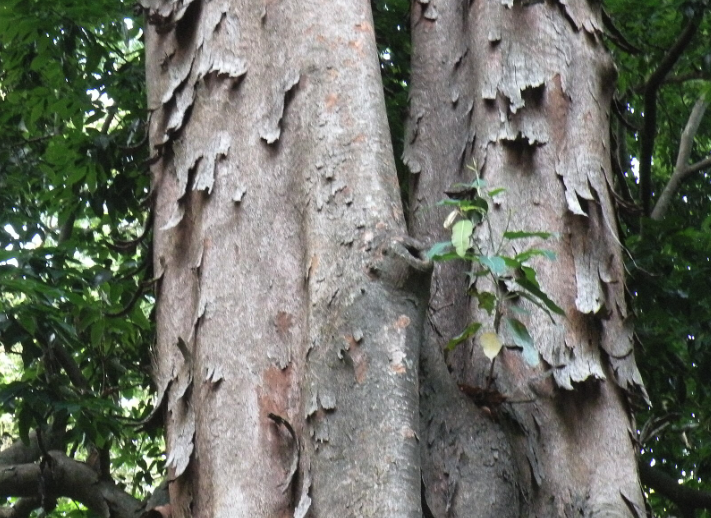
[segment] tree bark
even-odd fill
[[[614,211],[610,200],[609,111],[615,69],[602,44],[599,6],[592,8],[587,3],[541,2],[486,1],[444,3],[416,2],[413,8],[413,50],[410,119],[404,159],[413,173],[411,228],[417,238],[444,241],[450,237],[442,225],[448,210],[434,206],[456,182],[470,183],[474,174],[466,167],[475,162],[489,189],[505,188],[490,211],[491,230],[482,224],[477,237],[483,242],[499,242],[505,230],[558,232],[560,240],[539,245],[557,252],[556,262],[532,261],[544,290],[565,310],[566,316],[554,322],[528,302],[511,302],[504,312],[519,308],[530,312],[524,320],[543,361],[538,368],[527,366],[516,349],[504,348],[495,369],[495,386],[502,394],[530,403],[504,405],[505,418],[497,431],[454,440],[446,434],[437,435],[423,447],[423,467],[434,465],[436,473],[425,473],[427,502],[441,514],[453,505],[453,516],[643,516],[644,508],[635,462],[634,429],[626,399],[629,394],[644,392],[633,354],[631,327],[624,296],[624,275]],[[436,267],[423,351],[438,352],[473,319],[484,324],[482,331],[494,331],[494,320],[472,300],[471,312],[467,310],[468,264]],[[448,366],[457,382],[483,388],[490,364],[475,341],[449,355]],[[459,507],[441,480],[451,480],[461,462],[458,452],[465,448],[479,449],[477,475],[457,480]],[[423,429],[435,429],[450,418],[449,411],[423,397]],[[505,511],[481,504],[473,514],[468,501],[480,501],[482,487],[494,499],[506,498],[510,505]],[[489,254],[515,255],[527,244],[517,241],[502,250],[488,249]],[[503,325],[500,330],[506,344],[514,342]],[[472,411],[471,421],[483,421],[483,411]],[[429,371],[423,371],[422,387],[429,386]],[[440,444],[459,443],[448,451]]]
[[[155,2],[149,4],[146,41],[155,209],[155,271],[159,276],[155,378],[165,409],[172,516],[329,517],[512,516],[642,516],[643,509],[625,396],[643,388],[634,361],[615,218],[609,195],[609,108],[613,68],[601,44],[600,13],[578,3],[439,2],[421,0],[413,5],[414,47],[410,131],[405,159],[414,174],[410,229],[419,242],[407,236],[390,144],[369,3],[349,0],[257,3],[238,0]],[[438,266],[433,281],[420,242],[438,240],[444,215],[433,207],[444,189],[466,177],[473,157],[490,186],[508,189],[491,215],[492,235],[500,235],[510,218],[517,230],[558,231],[557,263],[535,263],[543,286],[567,312],[554,323],[522,303],[543,364],[527,368],[517,350],[505,350],[495,374],[498,390],[532,400],[520,405],[506,405],[496,423],[459,392],[457,383],[481,386],[490,364],[472,343],[443,360],[442,346],[474,318],[491,326],[491,320],[468,301],[464,265]]]
[[[160,276],[156,381],[167,402],[167,439],[173,516],[356,516],[421,517],[417,365],[430,266],[414,241],[407,239],[388,131],[369,3],[345,1],[262,3],[239,1],[152,3],[146,37],[152,144],[160,158],[152,168],[156,202],[155,267]]]

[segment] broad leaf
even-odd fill
[[[482,334],[479,338],[480,343],[483,351],[486,356],[491,360],[492,360],[498,355],[502,348],[502,344],[498,337],[496,333],[492,332],[487,332]]]
[[[536,366],[540,361],[539,355],[534,345],[533,340],[528,331],[525,325],[516,319],[508,317],[505,319],[515,344],[523,349],[522,355],[525,361],[531,366]]]
[[[479,262],[484,266],[490,270],[494,275],[499,276],[504,275],[507,271],[506,261],[502,257],[498,256],[493,256],[489,257],[485,256],[477,256]]]
[[[452,244],[455,248],[457,255],[463,258],[470,246],[470,240],[473,230],[473,225],[471,221],[467,219],[457,222],[452,228],[452,236],[451,240]]]
[[[472,322],[458,335],[452,339],[448,342],[445,348],[447,351],[451,351],[455,349],[459,344],[468,339],[472,336],[481,328],[481,324],[477,322]]]

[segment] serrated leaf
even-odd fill
[[[506,262],[503,257],[495,256],[488,257],[486,256],[477,256],[478,261],[485,267],[490,270],[493,274],[497,276],[501,276],[505,274],[507,270]]]
[[[460,343],[466,340],[472,336],[481,328],[481,324],[476,322],[472,322],[458,335],[450,340],[447,344],[445,348],[447,351],[451,351],[455,349]]]
[[[512,336],[514,343],[518,346],[522,347],[523,351],[522,355],[525,361],[531,366],[537,366],[540,360],[538,353],[534,346],[533,340],[524,324],[514,318],[506,317],[506,322]]]
[[[498,355],[502,348],[502,344],[495,332],[487,332],[482,334],[479,338],[480,343],[483,351],[486,356],[491,360],[492,360]]]
[[[470,246],[470,240],[473,230],[473,225],[471,221],[467,219],[461,220],[454,224],[452,228],[452,236],[451,240],[452,244],[455,248],[456,254],[463,258]]]

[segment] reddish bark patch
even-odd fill
[[[281,338],[287,335],[291,332],[290,331],[294,324],[294,316],[287,312],[279,311],[276,316],[274,320],[274,324],[278,334]]]
[[[266,417],[270,412],[286,418],[288,414],[289,407],[290,393],[292,384],[293,370],[291,366],[281,369],[275,366],[271,366],[263,372],[262,383],[258,389],[258,403],[260,410],[260,418],[265,424],[272,422]]]
[[[367,356],[356,340],[352,335],[344,335],[344,338],[350,347],[347,352],[353,362],[355,379],[357,383],[361,384],[365,381],[368,368],[368,360]]]
[[[334,93],[331,93],[326,96],[325,103],[326,108],[328,112],[332,112],[338,101],[338,95]]]
[[[391,370],[396,374],[405,374],[407,370],[404,364],[400,363],[395,364],[391,365]]]
[[[395,324],[395,328],[399,329],[403,329],[407,327],[408,327],[411,322],[410,318],[405,315],[401,315],[398,319]]]

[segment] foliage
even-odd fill
[[[0,7],[0,229],[0,340],[6,355],[19,359],[20,375],[5,369],[0,380],[0,409],[15,416],[16,436],[28,443],[30,431],[42,429],[46,442],[52,434],[62,435],[63,448],[82,459],[93,449],[112,454],[114,466],[125,466],[115,474],[139,493],[152,484],[161,462],[161,446],[156,431],[139,431],[137,426],[149,411],[149,346],[153,338],[149,217],[144,72],[140,25],[128,2],[102,2],[2,0]]]
[[[711,487],[711,390],[708,374],[711,370],[711,275],[711,221],[708,216],[711,197],[711,169],[707,167],[689,178],[674,197],[673,204],[662,220],[653,221],[639,214],[644,203],[637,166],[643,158],[642,141],[644,132],[645,98],[650,79],[663,61],[671,56],[670,50],[679,39],[685,27],[697,24],[696,32],[661,83],[656,95],[657,117],[654,129],[654,145],[650,158],[652,207],[673,172],[683,130],[694,103],[704,93],[711,100],[711,49],[708,45],[711,29],[707,1],[663,0],[606,0],[606,6],[618,35],[611,34],[610,47],[619,68],[617,101],[618,115],[615,122],[620,173],[616,190],[624,201],[620,208],[622,235],[629,254],[627,263],[630,301],[636,315],[635,328],[640,347],[638,361],[653,407],[637,409],[643,460],[688,486],[709,491]],[[700,162],[711,154],[711,118],[707,112],[693,141],[690,163]],[[678,505],[650,491],[650,504],[661,516],[673,511],[684,514]]]
[[[510,315],[516,312],[527,312],[523,308],[511,303],[522,298],[531,302],[552,318],[552,314],[564,315],[564,311],[551,300],[538,283],[535,269],[526,262],[537,255],[555,260],[555,254],[547,249],[528,248],[513,256],[505,255],[506,244],[511,240],[537,238],[546,239],[554,235],[546,232],[511,231],[507,229],[500,236],[495,234],[489,221],[489,207],[495,196],[501,193],[502,189],[486,190],[488,184],[478,176],[476,166],[470,167],[477,175],[471,183],[455,185],[456,192],[450,193],[450,197],[439,204],[454,207],[444,222],[445,228],[452,228],[450,241],[435,244],[428,252],[428,256],[435,261],[462,259],[473,263],[468,290],[469,296],[477,299],[479,308],[494,316],[494,330],[483,333],[478,339],[486,355],[493,361],[503,346],[497,336],[500,331],[500,322],[503,317],[515,346],[522,348],[524,361],[535,367],[540,361],[532,339],[526,327],[521,321]],[[474,336],[483,326],[477,322],[471,322],[464,331],[449,341],[445,349],[450,352],[458,345]],[[474,230],[481,225],[487,226],[488,243],[481,243]],[[482,277],[489,277],[489,289],[477,287],[477,280]]]

